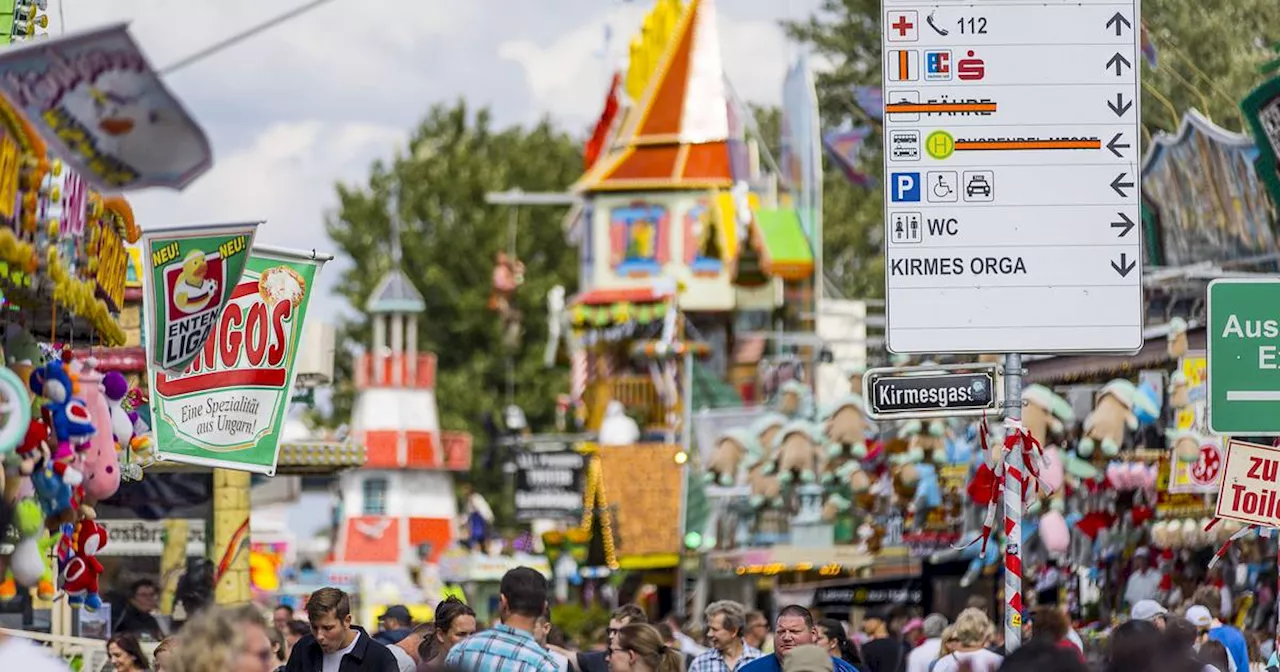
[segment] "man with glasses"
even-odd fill
[[[156,583],[149,579],[140,579],[132,584],[127,604],[114,625],[113,631],[117,633],[128,633],[136,635],[141,640],[161,641],[165,635],[159,623],[152,613],[158,606],[159,589]]]

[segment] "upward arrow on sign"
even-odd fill
[[[1123,67],[1132,67],[1132,64],[1121,54],[1117,51],[1106,64],[1107,69],[1114,68],[1116,76],[1121,76]]]
[[[1108,21],[1105,26],[1109,28],[1114,26],[1116,36],[1121,36],[1124,27],[1132,28],[1132,24],[1124,15],[1117,11]]]

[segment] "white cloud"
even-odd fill
[[[358,3],[332,2],[172,74],[166,81],[206,128],[215,151],[215,167],[183,193],[147,191],[131,197],[143,227],[266,218],[259,235],[263,242],[302,249],[333,247],[323,236],[323,214],[336,206],[335,181],[363,181],[373,160],[390,156],[432,104],[464,98],[473,106],[490,105],[498,124],[527,122],[549,112],[570,131],[582,132],[598,114],[612,68],[620,63],[650,1],[562,0],[535,3],[506,0],[364,0]],[[124,20],[155,65],[163,67],[300,4],[305,0],[112,0],[108,2],[64,1],[69,31]],[[722,49],[729,74],[740,94],[751,101],[777,102],[788,53],[777,20],[787,8],[777,0],[736,0],[719,2]],[[317,295],[317,315],[331,317],[345,306],[341,298]],[[599,57],[606,21],[612,28],[612,52],[606,60]],[[820,0],[789,0],[796,17]],[[327,292],[344,263],[338,262],[319,284]]]

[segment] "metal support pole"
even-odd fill
[[[1006,532],[1004,565],[1005,575],[1005,613],[1004,617],[1005,633],[1005,655],[1013,652],[1020,646],[1022,626],[1022,549],[1023,477],[1022,450],[1020,445],[1005,452],[1004,487],[1005,528]],[[1022,412],[1022,363],[1020,354],[1010,353],[1005,355],[1004,372],[1006,419],[1006,438],[1019,431]]]
[[[689,552],[701,554],[701,549],[688,549],[684,541],[687,530],[687,512],[689,461],[693,459],[692,443],[693,389],[693,367],[694,363],[693,348],[687,343],[683,343],[686,349],[683,358],[681,401],[682,410],[681,427],[681,445],[687,459],[680,465],[681,475],[679,518],[678,524],[681,560],[675,583],[674,600],[676,611],[681,612],[685,610],[686,591],[684,565],[684,555]]]

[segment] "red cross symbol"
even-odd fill
[[[915,28],[914,23],[910,22],[905,15],[899,15],[891,27],[899,32],[899,37],[905,37],[911,29]]]

